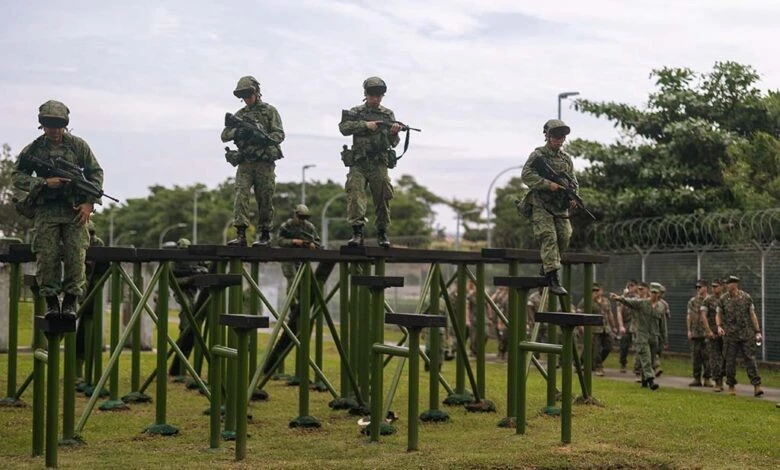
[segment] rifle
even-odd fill
[[[388,121],[380,120],[382,121],[376,121],[380,127],[389,129],[393,124],[397,124],[401,127],[401,131],[412,131],[421,132],[421,129],[408,126],[408,125],[396,120]],[[364,120],[360,114],[347,110],[342,110],[342,121],[353,121]]]
[[[572,177],[564,171],[560,172],[555,171],[544,158],[536,158],[533,163],[533,167],[546,179],[550,180],[562,187],[568,199],[575,202],[576,206],[582,210],[595,221],[596,219],[595,215],[588,210],[583,200],[576,192],[576,185]]]
[[[59,177],[69,180],[68,182],[77,192],[95,199],[105,197],[115,202],[119,202],[119,200],[104,193],[101,188],[86,179],[81,168],[74,164],[60,157],[57,158],[52,161],[42,159],[33,155],[25,155],[25,160],[31,164],[33,168],[40,176],[53,177]]]
[[[245,129],[251,132],[251,141],[256,144],[277,143],[272,139],[271,139],[265,131],[259,125],[245,121],[231,113],[225,113],[224,124],[227,127],[237,129]]]

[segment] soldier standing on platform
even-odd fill
[[[225,127],[221,134],[221,141],[226,142],[233,141],[238,148],[238,152],[229,150],[226,157],[231,164],[237,167],[235,182],[235,196],[233,214],[237,238],[228,242],[229,246],[247,246],[246,230],[249,225],[249,207],[250,189],[254,189],[255,197],[258,208],[258,230],[261,236],[252,246],[267,246],[270,241],[274,213],[273,200],[275,189],[275,161],[284,158],[280,146],[285,137],[281,119],[277,110],[271,105],[262,101],[259,82],[253,76],[245,76],[239,80],[233,94],[244,101],[245,106],[232,115],[226,115]]]
[[[687,336],[691,344],[691,350],[693,369],[693,381],[688,385],[695,387],[705,386],[712,387],[710,368],[707,358],[706,343],[706,333],[705,328],[701,321],[700,312],[703,303],[707,295],[707,284],[705,280],[699,280],[696,284],[696,295],[689,300],[687,306]],[[705,380],[702,382],[702,375]]]
[[[84,178],[96,188],[102,191],[103,171],[89,146],[84,140],[69,133],[66,128],[69,123],[69,109],[61,102],[50,100],[39,107],[38,119],[44,133],[21,151],[12,173],[13,187],[28,193],[24,202],[33,208],[35,233],[31,247],[36,256],[37,282],[47,305],[46,318],[61,317],[76,319],[77,299],[84,294],[86,281],[85,266],[86,251],[89,244],[89,235],[85,226],[89,221],[95,204],[100,204],[100,199],[83,194],[65,178],[53,176],[33,162],[30,156],[56,166],[60,160],[74,166],[83,172]],[[65,293],[60,306],[59,293]]]
[[[380,77],[370,77],[363,82],[364,96],[365,103],[343,112],[339,128],[342,135],[353,136],[353,144],[350,150],[345,144],[342,154],[342,161],[349,170],[345,187],[347,202],[348,222],[352,227],[354,236],[348,241],[348,246],[362,246],[364,235],[363,228],[366,222],[367,196],[365,189],[369,190],[375,207],[377,238],[378,244],[383,247],[390,247],[387,231],[390,221],[390,201],[395,194],[387,170],[395,167],[397,159],[394,149],[400,141],[399,134],[403,127],[396,122],[393,111],[381,105],[382,100],[387,90],[385,82]]]
[[[576,185],[571,157],[560,149],[571,129],[563,121],[554,119],[546,122],[543,128],[546,145],[535,149],[527,159],[522,172],[522,181],[530,190],[520,204],[520,214],[531,218],[534,235],[540,245],[543,274],[552,293],[556,295],[566,295],[567,291],[560,285],[558,272],[561,267],[560,254],[568,248],[573,229],[569,220],[569,209],[575,207],[576,203],[568,198],[562,186],[544,177],[544,171],[540,170],[540,163],[543,168],[545,163],[557,172],[569,174]]]
[[[761,387],[761,378],[757,368],[755,356],[756,345],[762,341],[761,329],[755,311],[755,307],[750,295],[739,288],[739,278],[731,275],[728,279],[727,291],[722,298],[722,311],[716,315],[716,319],[718,335],[724,338],[725,360],[725,374],[728,387],[728,392],[731,396],[736,394],[736,360],[738,353],[742,356],[748,376],[754,388],[754,396],[759,397],[764,393]]]

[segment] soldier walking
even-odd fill
[[[247,246],[246,230],[249,225],[249,205],[250,189],[254,190],[255,198],[258,208],[258,230],[261,236],[252,246],[267,246],[270,241],[270,232],[273,227],[273,197],[275,189],[275,161],[284,158],[280,146],[285,137],[281,119],[277,110],[271,105],[262,101],[259,82],[253,76],[246,76],[239,79],[233,94],[244,102],[245,106],[237,111],[232,117],[244,122],[244,126],[234,125],[226,121],[226,125],[221,134],[221,141],[226,142],[233,141],[239,151],[228,151],[228,156],[235,155],[228,160],[237,168],[235,180],[235,196],[233,214],[234,219],[233,224],[237,232],[237,238],[227,243],[233,246]]]
[[[592,311],[587,313],[602,316],[602,325],[592,327],[592,368],[596,376],[604,376],[603,363],[606,359],[611,351],[612,345],[611,334],[614,329],[615,321],[612,314],[612,309],[610,301],[603,296],[603,290],[600,284],[594,282],[592,288]],[[577,307],[577,312],[584,312],[584,298]]]
[[[706,335],[705,325],[701,321],[700,311],[703,303],[707,296],[707,282],[704,280],[699,280],[696,284],[696,295],[689,300],[687,306],[687,335],[691,345],[691,353],[693,368],[693,381],[688,385],[695,387],[705,386],[712,387],[710,367],[707,358]],[[702,382],[702,375],[705,380]]]
[[[721,309],[722,283],[716,279],[711,283],[712,293],[705,297],[700,307],[700,322],[704,327],[706,335],[706,343],[710,374],[715,384],[714,392],[723,392],[723,374],[725,367],[725,360],[723,352],[723,339],[718,333],[716,319],[717,314]]]

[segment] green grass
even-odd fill
[[[169,384],[167,422],[181,429],[177,437],[148,437],[140,431],[154,421],[155,405],[136,405],[127,412],[94,412],[88,421],[83,436],[89,444],[80,448],[60,449],[59,462],[62,468],[153,468],[164,464],[167,468],[491,468],[586,468],[599,467],[626,468],[774,468],[780,459],[780,448],[777,443],[780,415],[774,403],[741,396],[706,395],[685,390],[662,389],[653,394],[631,383],[603,380],[595,381],[595,394],[607,406],[574,406],[572,445],[560,445],[560,420],[536,413],[544,404],[544,384],[536,372],[529,379],[529,416],[526,436],[518,436],[512,430],[495,427],[506,411],[505,363],[488,363],[487,398],[495,402],[500,412],[491,414],[469,414],[461,407],[447,408],[451,423],[420,426],[420,452],[406,453],[406,380],[402,380],[392,408],[401,416],[397,435],[382,437],[380,443],[370,443],[358,433],[357,418],[327,407],[330,395],[312,392],[310,414],[322,421],[322,429],[305,431],[288,429],[288,422],[298,416],[297,389],[272,381],[266,388],[271,396],[270,402],[252,403],[248,457],[243,465],[233,463],[233,443],[224,443],[223,451],[208,451],[208,418],[200,413],[209,405],[204,397],[177,384]],[[0,409],[0,453],[4,468],[40,468],[44,459],[30,457],[31,409]],[[338,367],[333,346],[328,346],[325,368],[331,380],[338,384]],[[129,392],[129,357],[121,360],[121,393]],[[21,354],[19,362],[20,375],[32,370],[31,354]],[[154,367],[154,354],[143,353],[143,368],[145,375]],[[427,410],[427,379],[421,379],[421,411]],[[4,392],[7,361],[0,362],[0,386]],[[452,362],[445,363],[444,374],[453,384]],[[87,399],[77,398],[77,421]],[[388,384],[394,367],[389,367],[384,384]],[[24,398],[30,400],[29,389]]]

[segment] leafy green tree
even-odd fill
[[[12,156],[11,147],[5,142],[0,149],[0,234],[7,237],[17,237],[25,240],[28,232],[32,226],[32,221],[18,214],[14,207],[13,199],[23,197],[23,193],[14,188],[11,179],[11,175],[16,160]]]

